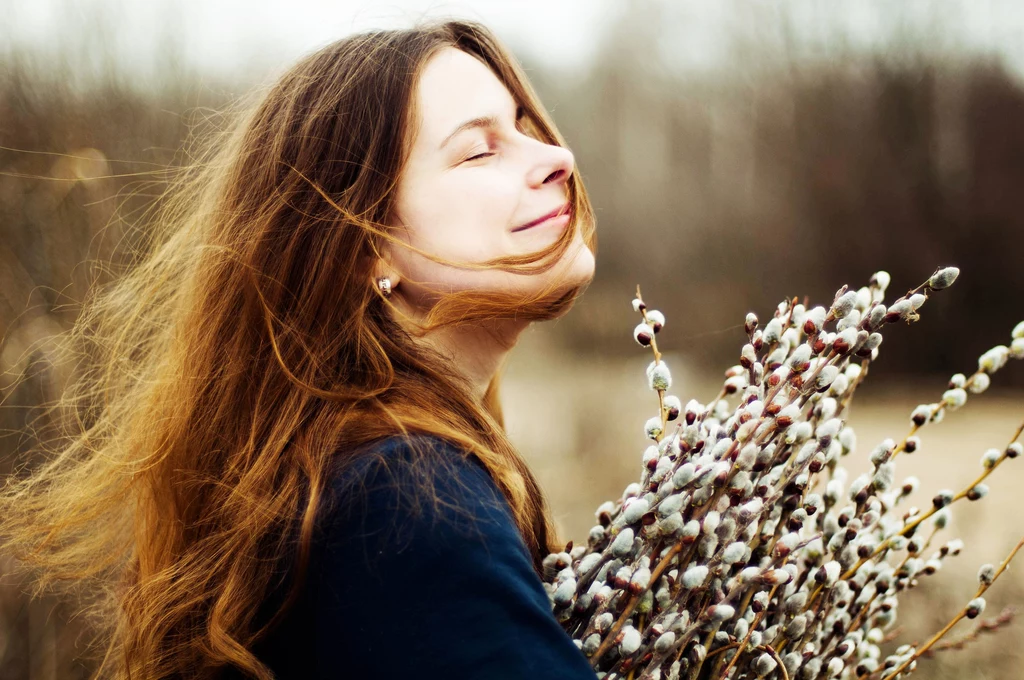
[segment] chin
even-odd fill
[[[571,265],[569,277],[579,285],[588,285],[594,277],[596,270],[596,260],[592,251],[583,244],[576,253],[575,257]]]

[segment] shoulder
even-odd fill
[[[394,435],[363,448],[342,465],[332,477],[328,490],[327,507],[321,522],[325,548],[330,551],[351,551],[362,548],[366,558],[403,555],[422,560],[440,556],[446,551],[484,547],[499,540],[527,552],[506,500],[484,465],[468,452],[448,441],[432,435]]]
[[[331,677],[343,666],[356,677],[407,678],[459,678],[485,680],[594,678],[588,662],[551,613],[550,603],[504,497],[482,464],[459,448],[439,439],[415,442],[391,439],[373,444],[373,451],[345,470],[330,488],[343,496],[325,518],[324,549],[317,561],[310,618],[316,662],[322,677]]]

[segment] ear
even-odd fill
[[[394,252],[395,246],[390,239],[382,238],[366,243],[368,255],[373,261],[371,272],[374,286],[380,278],[385,277],[389,278],[393,289],[397,286],[402,277],[395,261]],[[405,227],[400,222],[394,231],[405,231]],[[392,233],[392,237],[402,238],[399,234]],[[389,226],[395,226],[393,222],[388,221]]]
[[[390,260],[390,252],[385,248],[380,257],[376,257],[374,263],[372,272],[374,286],[380,278],[385,277],[390,278],[392,289],[397,286],[401,278],[396,268],[393,267]]]

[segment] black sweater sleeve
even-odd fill
[[[553,616],[549,601],[503,495],[480,462],[441,440],[430,438],[452,465],[434,471],[429,484],[439,502],[435,505],[403,492],[412,478],[400,472],[410,451],[404,439],[390,438],[374,465],[360,467],[359,501],[340,504],[324,521],[324,549],[319,566],[317,601],[313,604],[316,664],[319,678],[355,677],[441,679],[546,679],[593,680],[596,676],[588,661]],[[412,502],[422,509],[412,513]]]

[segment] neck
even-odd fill
[[[488,387],[501,368],[519,335],[530,323],[507,321],[485,327],[479,325],[447,327],[436,330],[420,339],[449,360],[456,372],[470,382],[473,398],[478,404],[482,403]]]
[[[453,370],[470,384],[474,401],[481,406],[488,387],[517,341],[520,334],[531,324],[527,321],[502,320],[483,324],[450,326],[437,329],[425,335],[418,340],[445,357],[451,364]],[[393,301],[405,315],[411,315],[412,311],[400,297]],[[407,325],[407,319],[398,318],[400,324]]]

